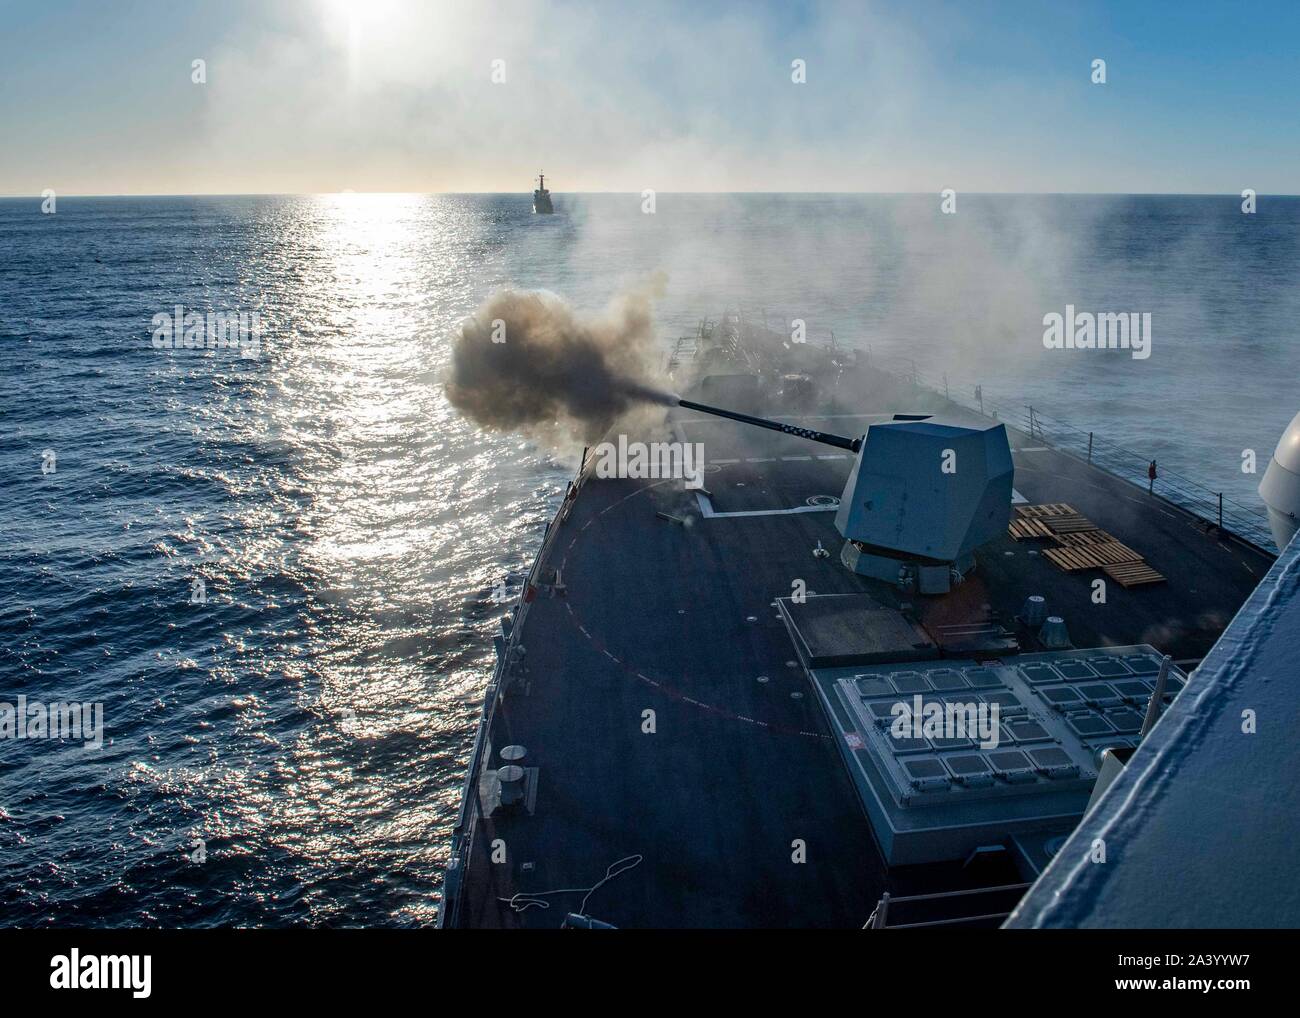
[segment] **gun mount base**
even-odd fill
[[[843,565],[856,574],[888,582],[906,591],[922,594],[945,594],[975,568],[975,557],[971,552],[956,560],[949,562],[898,554],[850,540],[843,545],[840,558]]]

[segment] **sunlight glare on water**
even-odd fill
[[[8,510],[0,557],[1,693],[103,704],[107,739],[98,752],[56,742],[0,745],[0,925],[426,924],[432,920],[503,607],[489,597],[494,582],[519,583],[563,492],[579,449],[542,449],[521,437],[480,433],[449,406],[440,385],[455,327],[499,287],[549,288],[589,314],[660,269],[669,281],[656,317],[663,342],[733,305],[778,322],[807,318],[810,336],[919,359],[923,370],[983,381],[987,392],[1027,396],[1246,501],[1258,480],[1240,473],[1241,449],[1258,448],[1262,463],[1293,412],[1295,287],[1254,285],[1295,271],[1300,203],[1275,199],[1270,218],[1243,224],[1234,203],[1205,199],[967,198],[961,223],[944,234],[925,225],[938,214],[897,215],[911,199],[844,196],[661,196],[657,216],[642,216],[636,196],[557,196],[556,216],[533,216],[521,195],[339,195],[309,197],[61,198],[56,217],[25,200],[0,200],[0,373],[5,381],[0,477]],[[1155,355],[1144,364],[1104,357],[1043,357],[1041,317],[1066,305],[1155,311]],[[199,311],[258,311],[266,334],[262,358],[153,348],[150,319],[179,305]],[[41,474],[42,450],[58,450],[58,472]],[[208,603],[190,603],[195,578],[204,580]]]

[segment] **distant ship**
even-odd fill
[[[539,174],[538,181],[538,188],[533,191],[533,212],[539,214],[550,214],[554,212],[550,192],[544,187],[544,174]]]

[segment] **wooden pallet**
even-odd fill
[[[1068,504],[1062,503],[1055,504],[1025,505],[1016,506],[1016,510],[1022,518],[1036,518],[1067,515],[1078,515],[1076,510]]]
[[[1008,528],[1008,532],[1013,539],[1018,541],[1028,539],[1050,539],[1054,537],[1053,533],[1041,519],[1019,519],[1010,521]]]
[[[1126,588],[1147,584],[1165,582],[1165,577],[1157,572],[1143,561],[1126,563],[1110,564],[1103,566],[1105,573]]]
[[[1054,538],[1060,545],[1068,547],[1084,546],[1108,543],[1118,541],[1114,536],[1101,529],[1096,529],[1067,533],[1053,534]]]
[[[1102,566],[1127,564],[1143,562],[1143,556],[1117,540],[1112,540],[1104,543],[1086,546],[1086,550],[1094,556]]]
[[[1043,555],[1055,565],[1065,571],[1078,571],[1088,569],[1100,568],[1100,564],[1082,550],[1077,548],[1050,548],[1043,551]]]
[[[1058,515],[1046,517],[1044,521],[1054,534],[1073,533],[1098,530],[1097,525],[1080,514]]]
[[[1143,559],[1140,555],[1118,541],[1111,541],[1106,543],[1069,547],[1052,548],[1044,550],[1043,555],[1064,571],[1075,571],[1141,563]]]

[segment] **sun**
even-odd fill
[[[364,31],[367,18],[367,8],[374,6],[363,0],[322,0],[324,26],[327,33],[341,44],[346,49],[350,82],[355,84],[360,74]]]
[[[356,87],[367,72],[382,72],[393,46],[405,40],[419,9],[391,0],[320,0],[321,20],[325,34],[346,53],[349,83]]]

